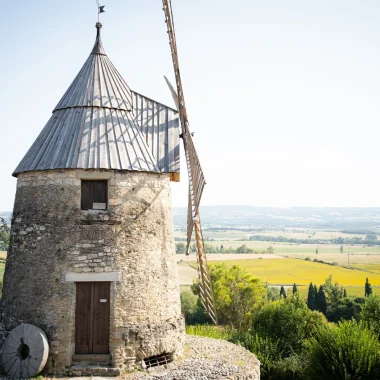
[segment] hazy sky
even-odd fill
[[[195,141],[208,183],[203,198],[203,205],[244,204],[262,206],[380,206],[379,154],[380,150],[380,2],[376,0],[234,0],[173,0],[173,5],[182,75],[191,128],[195,133]],[[67,0],[1,1],[2,19],[0,23],[1,54],[0,97],[1,116],[0,129],[0,210],[12,210],[16,180],[10,175],[50,117],[53,109],[87,58],[95,39],[96,0]],[[173,79],[173,71],[161,0],[103,0],[107,12],[102,15],[104,47],[109,57],[132,89],[169,105],[174,103],[163,79],[164,73]],[[174,205],[187,205],[186,171],[183,165],[181,184],[172,184]]]

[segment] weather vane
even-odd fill
[[[98,10],[98,23],[100,20],[100,13],[104,13],[105,12],[104,7],[105,9],[105,6],[101,6],[99,3],[99,0],[95,1],[97,2]]]

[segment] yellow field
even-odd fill
[[[375,273],[364,271],[346,269],[338,266],[334,266],[296,259],[263,259],[261,260],[240,260],[222,261],[229,265],[238,265],[244,268],[255,276],[272,285],[291,285],[295,283],[298,285],[309,285],[310,281],[317,285],[323,284],[329,275],[333,275],[333,280],[343,286],[364,286],[367,276],[372,286],[380,286],[380,273]]]
[[[348,296],[357,297],[364,297],[364,285],[360,286],[345,286],[346,291]],[[306,299],[307,298],[308,290],[308,286],[297,286],[298,291],[301,295],[302,297]],[[373,286],[372,289],[374,294],[380,294],[380,287],[377,287]],[[288,290],[288,292],[292,293],[291,286]]]
[[[3,279],[4,272],[5,268],[5,264],[4,263],[0,263],[0,281],[4,280]]]

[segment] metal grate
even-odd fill
[[[147,369],[148,368],[164,365],[169,363],[173,362],[173,355],[164,353],[164,354],[154,356],[144,359]]]

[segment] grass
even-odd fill
[[[229,340],[230,339],[232,335],[232,331],[229,329],[225,327],[205,325],[194,325],[196,326],[190,325],[192,326],[186,326],[186,333],[189,335],[201,336],[206,337],[225,340]]]
[[[244,268],[253,275],[272,285],[291,285],[295,283],[298,285],[309,285],[310,281],[317,285],[323,284],[329,275],[333,275],[333,280],[343,286],[364,286],[367,276],[372,286],[380,286],[380,273],[373,273],[323,264],[309,261],[294,259],[288,259],[287,258],[274,260],[270,259],[252,260],[238,260],[224,261],[228,266],[238,265]],[[219,263],[217,261],[212,263]],[[196,265],[194,262],[192,265]]]

